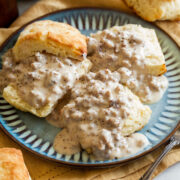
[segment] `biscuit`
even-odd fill
[[[11,103],[10,104],[18,109],[22,110],[20,111],[30,112],[35,115],[39,117],[45,117],[49,114],[51,113],[54,108],[56,104],[52,103],[48,103],[48,104],[38,109],[30,105],[21,98],[18,93],[18,89],[12,85],[10,84],[5,88],[4,88],[3,92],[3,96],[7,102]],[[77,71],[77,75],[75,76],[79,77],[89,71],[89,70],[91,66],[91,62],[87,59],[80,62],[79,63],[76,73]]]
[[[144,106],[141,110],[140,107],[137,112],[137,115],[133,117],[134,116],[131,116],[127,119],[124,121],[124,126],[123,124],[122,130],[121,132],[123,136],[127,136],[135,132],[136,131],[138,131],[142,129],[148,122],[148,121],[150,118],[152,112],[150,108],[148,106]]]
[[[100,31],[94,34],[91,34],[88,43],[88,58],[92,61],[93,64],[92,71],[97,71],[100,69],[104,68],[108,68],[112,70],[112,71],[117,70],[117,68],[121,66],[121,64],[122,60],[126,59],[126,55],[127,54],[123,55],[120,49],[120,52],[114,53],[117,43],[120,46],[124,46],[123,41],[122,43],[120,38],[122,33],[125,33],[124,37],[129,36],[127,40],[132,41],[138,41],[136,42],[140,44],[139,50],[143,51],[144,56],[142,56],[146,69],[147,70],[149,74],[158,76],[164,74],[167,70],[166,71],[165,59],[157,38],[155,31],[152,29],[145,28],[139,25],[129,24],[128,25],[120,26],[115,26],[109,29],[102,31]],[[129,53],[131,51],[132,55],[135,51],[136,47],[131,46],[128,50],[126,46],[125,50]],[[90,54],[89,54],[93,49],[95,51]],[[141,57],[141,52],[137,55]],[[114,49],[112,47],[115,45]],[[146,44],[144,47],[144,43]],[[100,53],[99,49],[101,49]],[[108,46],[110,47],[105,47]]]
[[[115,26],[110,29],[111,31],[116,33],[122,31],[126,31],[133,32],[134,36],[142,37],[141,38],[141,39],[146,41],[149,45],[149,48],[144,50],[149,50],[145,52],[145,58],[146,68],[148,69],[149,73],[149,74],[158,76],[163,74],[167,71],[165,63],[165,59],[156,35],[155,31],[152,29],[145,28],[139,25],[129,24],[128,25],[120,26]]]
[[[73,27],[69,25],[64,23],[56,22],[49,20],[44,20],[42,21],[38,21],[31,24],[26,27],[21,33],[14,47],[13,48],[13,53],[16,61],[22,60],[26,58],[35,54],[35,52],[45,52],[53,54],[59,56],[64,57],[68,57],[73,58],[79,60],[83,60],[87,53],[87,50],[86,37],[80,33],[80,31]]]
[[[124,85],[120,84],[116,73],[106,69],[107,70],[102,70],[96,73],[91,72],[81,77],[75,84],[72,90],[71,99],[63,108],[61,107],[56,111],[57,115],[52,114],[52,120],[53,116],[60,121],[59,124],[63,129],[56,137],[54,141],[54,148],[58,153],[73,154],[78,152],[81,147],[88,152],[92,152],[99,159],[100,157],[107,158],[114,148],[118,148],[118,143],[116,142],[122,143],[121,139],[119,135],[128,136],[144,127],[149,121],[152,111],[147,105],[143,105],[138,97],[134,94]]]
[[[116,103],[113,104],[113,94],[116,98],[117,101],[123,99],[123,103],[127,105],[130,100],[131,102],[131,110],[129,114],[123,120],[122,135],[126,136],[131,134],[143,128],[147,124],[152,112],[150,108],[146,105],[142,104],[138,96],[137,96],[127,87],[119,83],[112,80],[111,87],[107,86],[109,79],[107,78],[113,78],[114,74],[108,70],[103,70],[96,73],[91,73],[91,72],[86,75],[82,76],[79,81],[77,81],[72,89],[71,100],[63,107],[59,107],[59,110],[56,110],[56,113],[59,113],[58,119],[61,128],[68,126],[70,120],[75,122],[76,118],[75,113],[82,115],[76,119],[80,121],[82,118],[82,122],[89,118],[88,112],[89,114],[92,106],[98,113],[92,113],[93,121],[98,117],[103,118],[101,110],[111,111],[112,107],[116,110],[117,106],[120,113],[121,108],[127,108],[116,105]],[[107,124],[112,125],[111,122],[106,119],[110,115],[107,111],[103,123],[103,128],[107,120]],[[114,92],[114,88],[117,86],[117,91],[119,92]],[[117,93],[116,97],[114,93]],[[86,113],[81,113],[83,111]],[[68,119],[67,117],[68,114]]]
[[[125,0],[126,4],[130,7],[142,18],[148,21],[165,20],[180,20],[180,0],[141,0]]]
[[[30,180],[30,176],[24,162],[23,156],[21,151],[14,148],[0,148],[0,180]]]
[[[26,112],[30,112],[35,115],[39,117],[44,117],[48,115],[53,110],[54,106],[54,104],[47,104],[47,105],[42,107],[38,109],[35,108],[28,104],[27,102],[23,101],[23,99],[18,95],[18,91],[15,87],[10,84],[5,88],[4,88],[3,92],[3,96],[6,101],[16,108],[22,111]]]

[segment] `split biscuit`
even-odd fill
[[[50,102],[44,106],[40,108],[36,108],[30,105],[25,101],[24,101],[18,93],[18,91],[17,87],[16,87],[11,84],[8,85],[8,86],[4,88],[3,92],[3,96],[7,102],[11,104],[13,106],[22,111],[29,112],[39,117],[45,117],[50,114],[53,110],[57,102],[53,103]],[[87,59],[80,62],[79,62],[76,73],[77,78],[84,74],[86,74],[89,70],[91,66],[91,62]],[[63,98],[62,96],[60,99]]]
[[[132,54],[136,54],[137,58],[141,58],[145,66],[146,70],[149,74],[157,76],[164,74],[167,71],[165,63],[165,59],[156,35],[155,31],[152,29],[145,28],[139,25],[132,24],[128,24],[123,26],[115,26],[109,29],[104,30],[93,34],[89,37],[88,44],[88,57],[93,63],[92,71],[97,71],[100,69],[108,68],[113,71],[118,69],[117,68],[121,66],[122,61],[127,59],[126,58],[131,55],[132,63],[136,60],[136,56]]]
[[[87,49],[86,38],[85,36],[81,34],[79,30],[67,24],[53,21],[49,20],[44,20],[42,21],[37,21],[27,26],[21,33],[14,47],[13,48],[13,53],[16,61],[19,61],[25,59],[30,56],[34,55],[37,52],[45,52],[53,54],[58,56],[67,57],[73,58],[79,60],[83,60],[87,53]]]

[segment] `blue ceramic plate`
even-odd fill
[[[166,60],[167,70],[166,75],[169,81],[169,87],[161,100],[157,103],[150,106],[153,112],[149,122],[140,132],[144,134],[149,139],[150,143],[146,148],[139,152],[130,156],[112,160],[104,161],[93,161],[88,154],[84,151],[74,155],[70,156],[59,154],[53,149],[52,145],[54,137],[61,130],[50,125],[43,119],[36,117],[31,114],[22,112],[9,105],[1,96],[0,99],[0,126],[8,135],[21,145],[32,152],[44,158],[70,165],[93,166],[107,166],[126,162],[142,156],[148,153],[158,147],[169,139],[178,127],[180,118],[180,50],[174,41],[165,33],[154,25],[144,21],[136,17],[117,11],[101,9],[87,8],[82,9],[71,9],[52,13],[35,20],[41,20],[48,19],[56,21],[68,23],[77,28],[85,35],[116,25],[122,25],[131,23],[134,24],[140,24],[144,27],[155,29]],[[0,49],[0,57],[10,48],[12,48],[24,26],[10,36]]]

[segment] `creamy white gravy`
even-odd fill
[[[144,39],[139,35],[131,31],[113,32],[110,30],[105,30],[99,32],[95,34],[91,34],[91,37],[89,37],[88,46],[88,58],[92,61],[93,65],[92,71],[96,72],[100,69],[108,68],[113,71],[117,71],[120,75],[119,82],[127,86],[137,95],[138,95],[142,102],[150,104],[159,101],[163,95],[163,94],[168,86],[168,81],[166,77],[162,75],[158,76],[151,75],[147,67],[147,63],[148,59],[146,59],[147,54],[151,51],[156,51],[155,47],[153,47],[151,43]]]
[[[1,91],[9,84],[15,85],[13,86],[18,89],[18,92],[22,99],[32,106],[38,109],[44,106],[49,103],[55,104],[58,100],[66,94],[69,89],[71,89],[75,81],[78,76],[77,69],[80,63],[80,62],[72,59],[64,58],[57,57],[53,55],[45,53],[40,53],[38,52],[33,56],[21,61],[22,62],[16,63],[13,59],[13,55],[10,49],[3,57],[3,68],[0,72],[0,87]]]
[[[64,125],[62,125],[61,117],[60,116],[60,112],[63,107],[70,101],[71,97],[71,93],[69,92],[63,97],[64,98],[59,101],[61,102],[57,104],[55,108],[51,113],[51,114],[46,117],[47,122],[53,126],[58,127],[64,127]]]
[[[81,77],[75,84],[72,90],[71,101],[61,109],[59,109],[58,116],[55,112],[48,117],[60,122],[58,125],[62,128],[64,128],[56,137],[54,141],[54,147],[57,152],[65,154],[74,154],[80,151],[81,148],[92,154],[96,159],[101,160],[117,158],[125,156],[132,153],[135,153],[143,148],[148,144],[148,140],[144,135],[137,133],[126,136],[122,135],[122,130],[124,121],[130,120],[130,116],[136,118],[139,109],[144,110],[146,106],[141,103],[138,97],[133,94],[128,88],[120,84],[119,83],[119,74],[116,72],[113,73],[107,69],[95,73],[91,72]]]

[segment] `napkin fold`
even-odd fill
[[[92,168],[75,168],[64,166],[60,164],[49,161],[42,159],[27,151],[22,148],[16,143],[9,138],[1,129],[0,131],[0,147],[14,147],[22,150],[27,167],[33,180],[138,180],[146,170],[163,150],[164,146],[160,147],[155,151],[139,159],[124,165],[118,166],[111,168],[94,169]],[[41,0],[25,12],[8,28],[0,28],[0,45],[8,38],[8,36],[16,30],[21,26],[30,21],[38,17],[51,12],[62,9],[78,7],[97,7],[115,9],[134,14],[125,4],[122,0],[107,0],[109,1],[101,0]],[[155,23],[157,25],[169,34],[176,42],[180,47],[180,22],[159,21]],[[172,150],[164,159],[160,164],[153,174],[152,178],[164,170],[168,167],[180,161],[180,148],[177,147]]]

